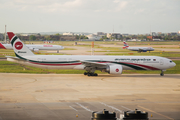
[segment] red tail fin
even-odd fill
[[[4,45],[0,43],[0,48],[5,49],[7,49],[3,46]]]
[[[7,32],[10,42],[15,34],[12,32]]]
[[[122,48],[125,49],[129,47],[127,43],[125,41],[123,42],[125,47]]]

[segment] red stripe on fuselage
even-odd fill
[[[55,66],[62,66],[75,65],[80,65],[83,63],[75,63],[61,64],[55,64],[45,63],[41,63],[31,62],[29,63],[41,65]],[[137,66],[143,67],[147,69],[154,70],[160,70],[160,69],[153,67],[145,65],[132,63],[123,62],[119,62],[122,63],[129,64]],[[110,62],[97,62],[100,63],[112,63]]]
[[[43,63],[30,62],[30,63],[35,64],[43,65],[54,66],[61,66],[74,65],[81,65],[83,63],[75,63],[63,64],[55,64]]]
[[[112,63],[110,62],[97,62],[100,63]]]

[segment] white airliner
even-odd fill
[[[40,50],[57,50],[55,51],[60,52],[58,51],[64,49],[64,47],[59,45],[40,45],[26,44],[27,47],[31,50],[37,52]],[[1,44],[0,42],[0,48],[5,49],[13,49],[12,45],[10,44]]]
[[[145,52],[150,51],[148,52],[153,51],[154,51],[154,48],[150,47],[129,47],[129,46],[125,41],[123,42],[125,47],[123,47],[123,49],[127,49],[132,51]]]
[[[170,68],[175,66],[176,64],[169,59],[161,57],[153,56],[100,56],[80,55],[34,55],[13,32],[8,32],[8,34],[9,38],[14,50],[16,57],[7,56],[7,60],[17,62],[21,64],[38,67],[40,68],[53,69],[73,69],[84,70],[88,71],[84,73],[84,75],[93,76],[97,76],[97,75],[94,70],[99,70],[103,72],[107,72],[110,74],[114,74],[118,75],[122,73],[123,70],[161,70],[161,76],[165,75],[164,74],[163,71]]]

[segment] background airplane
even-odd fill
[[[8,32],[8,34],[9,38],[14,50],[16,57],[6,56],[8,61],[13,61],[22,64],[36,67],[48,69],[71,69],[86,70],[86,72],[84,72],[84,75],[93,76],[97,76],[97,75],[94,70],[101,70],[99,71],[110,73],[108,74],[118,75],[122,74],[123,69],[124,70],[161,70],[161,76],[165,75],[164,74],[163,71],[170,68],[175,66],[176,64],[169,59],[163,57],[151,56],[101,56],[81,55],[34,55],[14,33],[10,32]]]
[[[57,50],[57,52],[60,52],[58,51],[64,49],[64,47],[59,45],[38,45],[30,44],[26,44],[26,45],[28,48],[29,49],[33,51],[38,52],[40,50]],[[0,48],[5,49],[13,49],[12,45],[10,44],[1,44],[0,42]]]
[[[154,48],[150,47],[129,47],[129,46],[125,41],[123,42],[125,47],[123,47],[123,49],[127,49],[132,51],[145,52],[150,51],[148,52],[153,51],[154,51]]]

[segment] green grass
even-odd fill
[[[53,70],[43,69],[30,66],[27,66],[12,62],[6,61],[0,61],[0,73],[29,73],[46,74],[52,73],[57,74],[83,74],[84,72],[84,70],[56,70],[58,69]],[[160,74],[160,71],[150,71],[134,70],[123,70],[123,74]],[[177,63],[176,64],[176,66],[172,68],[167,70],[166,72],[165,70],[165,74],[180,74],[180,61],[177,60],[173,62]],[[95,73],[106,74],[108,73],[103,73],[99,71],[95,71],[97,72]]]
[[[76,50],[78,49],[72,48],[65,48],[62,50]]]
[[[124,50],[120,47],[102,47],[98,46],[94,48],[99,48],[103,50],[118,51],[122,51]]]

